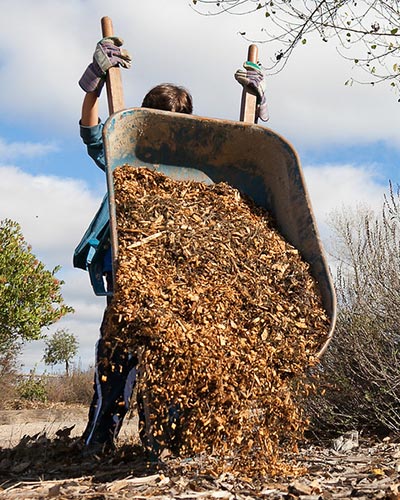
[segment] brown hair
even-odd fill
[[[164,83],[156,86],[147,93],[142,102],[142,107],[188,114],[192,114],[193,110],[192,97],[188,90],[183,87],[167,83]]]

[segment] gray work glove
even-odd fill
[[[264,121],[268,121],[269,117],[266,100],[265,91],[265,76],[260,65],[249,61],[246,61],[243,65],[245,69],[240,69],[235,72],[235,78],[245,89],[257,97],[257,113],[260,119]]]
[[[131,68],[131,57],[128,51],[120,48],[124,41],[118,37],[105,37],[97,43],[93,57],[93,61],[89,65],[83,74],[79,82],[80,87],[86,92],[92,92],[97,91],[97,95],[100,95],[103,85],[104,85],[106,73],[110,67],[119,66],[126,68]]]

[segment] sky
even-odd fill
[[[0,220],[10,218],[20,223],[25,238],[32,246],[32,251],[51,269],[58,265],[63,266],[57,276],[64,280],[63,293],[65,301],[76,310],[43,333],[50,334],[59,328],[65,328],[76,335],[80,346],[76,362],[82,369],[94,364],[94,350],[106,299],[94,296],[86,272],[72,267],[73,251],[97,209],[106,189],[104,175],[87,155],[79,136],[79,121],[83,92],[77,83],[91,59],[96,43],[101,37],[100,19],[104,16],[112,17],[115,34],[122,37],[133,58],[132,69],[122,71],[126,107],[139,106],[145,93],[157,83],[171,82],[186,86],[194,96],[194,114],[237,121],[239,116],[241,88],[232,76],[246,59],[249,42],[239,34],[245,30],[248,37],[259,38],[263,17],[257,13],[247,16],[204,16],[195,11],[188,0],[152,0],[145,2],[130,0],[35,0],[0,0],[1,13],[0,50]],[[364,85],[345,86],[344,82],[354,74],[350,63],[340,58],[334,44],[309,40],[307,45],[299,47],[283,71],[267,76],[267,96],[271,121],[264,125],[286,138],[299,154],[313,208],[323,240],[327,244],[331,235],[327,220],[333,210],[365,204],[377,209],[390,182],[399,184],[400,128],[398,96],[389,87]],[[43,342],[33,342],[24,349],[21,359],[23,370],[43,371]],[[259,44],[259,59],[265,66],[271,56],[269,45]],[[108,119],[105,94],[101,104],[101,119]]]

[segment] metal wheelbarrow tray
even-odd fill
[[[145,167],[159,171],[176,180],[193,180],[209,183],[226,182],[252,198],[256,204],[266,209],[274,219],[278,230],[285,240],[299,250],[303,258],[310,266],[310,271],[319,288],[324,307],[330,320],[330,328],[320,354],[325,350],[333,333],[336,317],[336,302],[334,289],[310,202],[297,153],[286,140],[268,128],[254,124],[201,117],[142,108],[129,108],[111,115],[104,125],[103,136],[105,148],[110,215],[110,228],[113,258],[117,258],[117,243],[115,204],[112,173],[115,168],[127,164],[136,167]]]

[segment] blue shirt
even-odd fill
[[[74,268],[75,267],[87,270],[87,259],[90,251],[108,230],[109,222],[108,196],[106,194],[103,199],[101,205],[74,252],[73,261]],[[98,126],[88,127],[80,125],[80,135],[84,143],[87,147],[87,152],[101,170],[106,171],[106,166],[103,139],[102,136],[103,124],[99,122]],[[111,271],[111,251],[108,251],[104,260],[104,271]]]

